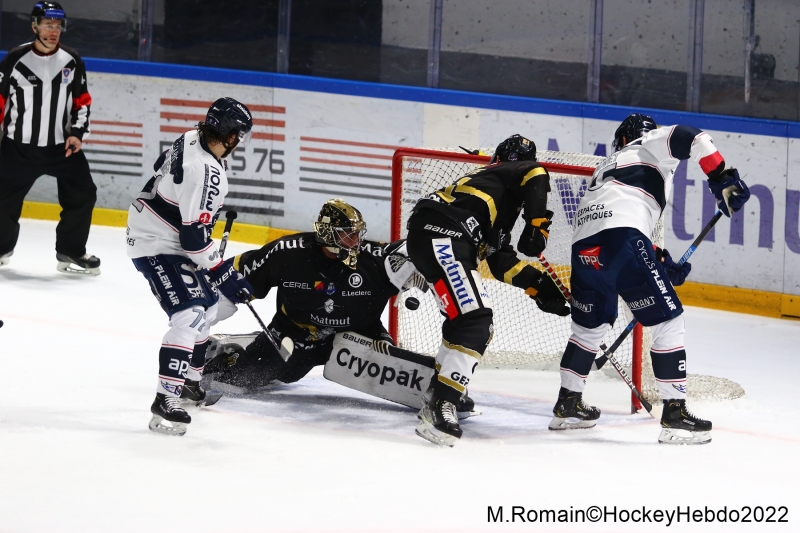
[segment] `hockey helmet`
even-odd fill
[[[615,132],[614,136],[614,140],[612,144],[617,152],[625,145],[640,137],[647,132],[657,128],[655,121],[649,116],[637,113],[632,113],[622,122]]]
[[[216,100],[209,109],[206,116],[205,123],[208,127],[221,137],[226,139],[234,131],[237,135],[238,144],[245,147],[249,142],[252,136],[252,128],[253,126],[252,115],[248,108],[243,104],[230,97],[224,97]]]
[[[534,143],[528,139],[517,134],[508,138],[498,145],[490,162],[490,164],[497,162],[516,161],[528,160],[531,161],[536,161],[536,147]]]
[[[62,32],[67,30],[67,20],[65,12],[62,6],[56,2],[42,1],[44,2],[37,2],[32,10],[31,17],[32,22],[37,26],[41,23],[42,19],[52,19],[61,21]]]
[[[331,199],[324,204],[318,216],[318,220],[314,225],[317,242],[325,247],[347,266],[352,269],[356,268],[357,257],[360,251],[360,247],[367,230],[366,225],[359,210],[347,203],[341,199]]]

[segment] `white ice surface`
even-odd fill
[[[799,531],[800,426],[795,377],[800,370],[800,322],[692,308],[686,309],[689,371],[724,376],[743,385],[747,397],[729,403],[694,403],[691,410],[714,421],[712,444],[687,447],[657,445],[658,423],[644,414],[628,415],[629,394],[620,379],[593,374],[584,396],[604,411],[597,428],[574,432],[551,432],[546,429],[559,383],[557,373],[479,368],[469,390],[484,414],[463,423],[465,435],[453,449],[439,449],[414,435],[415,412],[327,382],[318,369],[295,385],[278,385],[251,398],[223,398],[215,407],[191,411],[193,419],[185,438],[160,436],[146,429],[156,383],[158,349],[167,321],[143,279],[125,255],[124,229],[93,226],[88,249],[103,260],[101,277],[68,276],[55,270],[54,222],[23,220],[20,241],[11,264],[0,269],[0,384],[0,533],[73,531],[77,532],[446,531]],[[487,506],[529,509],[585,509],[592,505],[673,510],[677,507],[789,506],[789,524],[659,524],[609,523],[557,524],[487,523]],[[243,333],[257,328],[245,308],[216,330]],[[265,301],[255,304],[267,320],[275,305]],[[230,242],[229,255],[253,247]]]

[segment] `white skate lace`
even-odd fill
[[[451,423],[458,424],[458,420],[455,405],[452,403],[447,401],[443,401],[441,405],[441,412],[443,419],[447,422]]]
[[[171,412],[178,411],[184,411],[180,406],[178,397],[166,396],[165,399],[165,404],[167,408],[167,411]]]

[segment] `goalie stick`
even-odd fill
[[[639,321],[634,317],[614,342],[610,348],[606,348],[605,344],[601,344],[602,355],[595,360],[594,365],[597,369],[601,368],[606,360],[610,360],[614,364],[613,354],[633,329]],[[694,253],[710,231],[722,216],[721,210],[717,210],[715,214],[692,243],[682,257],[677,263],[678,267],[684,265]],[[637,398],[649,412],[648,405],[637,393]]]
[[[245,303],[252,313],[261,327],[269,341],[286,362],[292,354],[294,347],[293,341],[288,337],[284,337],[279,344],[273,335],[264,323],[249,301],[245,301]],[[222,238],[219,249],[220,256],[224,258],[224,253],[234,220],[238,217],[236,211],[226,211],[226,222]]]
[[[604,352],[603,357],[610,361],[632,392],[645,408],[650,416],[655,417],[652,413],[652,405],[645,399],[622,366],[613,355],[613,352]],[[542,254],[539,254],[538,259],[540,263],[568,301],[571,300],[571,294],[561,281],[556,272]],[[604,350],[605,346],[601,344],[601,349]]]

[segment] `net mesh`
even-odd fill
[[[520,290],[493,278],[486,263],[482,261],[478,267],[490,296],[494,315],[494,337],[480,363],[493,367],[534,368],[544,370],[557,370],[565,344],[571,333],[570,320],[541,312],[532,300]],[[563,283],[569,288],[572,221],[590,177],[566,173],[549,168],[551,191],[548,197],[548,208],[555,213],[544,255]],[[401,238],[406,236],[406,223],[417,200],[426,195],[451,183],[485,163],[458,162],[427,155],[403,157],[401,180],[399,203]],[[404,349],[435,356],[441,339],[442,317],[433,298],[413,289],[400,295],[392,311],[397,313],[397,342]],[[690,398],[737,398],[744,393],[740,386],[728,380],[711,376],[690,375],[687,384]],[[584,167],[590,171],[602,161],[603,157],[577,153],[537,151],[537,159],[547,167],[551,163]],[[649,355],[652,342],[648,328],[644,328],[642,348],[642,393],[651,402],[659,400]],[[623,331],[631,316],[623,302],[619,300],[619,317],[607,335],[608,345]],[[630,335],[616,351],[616,359],[630,372],[632,361],[633,343]],[[651,238],[653,242],[663,247],[663,223],[659,221]],[[417,311],[410,311],[403,305],[406,298],[413,296],[421,302]],[[512,233],[512,244],[517,242],[522,230],[523,221],[520,217]],[[519,256],[538,270],[544,270],[537,259]],[[437,151],[456,153],[461,152],[456,148],[444,148]],[[614,372],[609,363],[603,370]],[[491,148],[481,153],[492,153]]]

